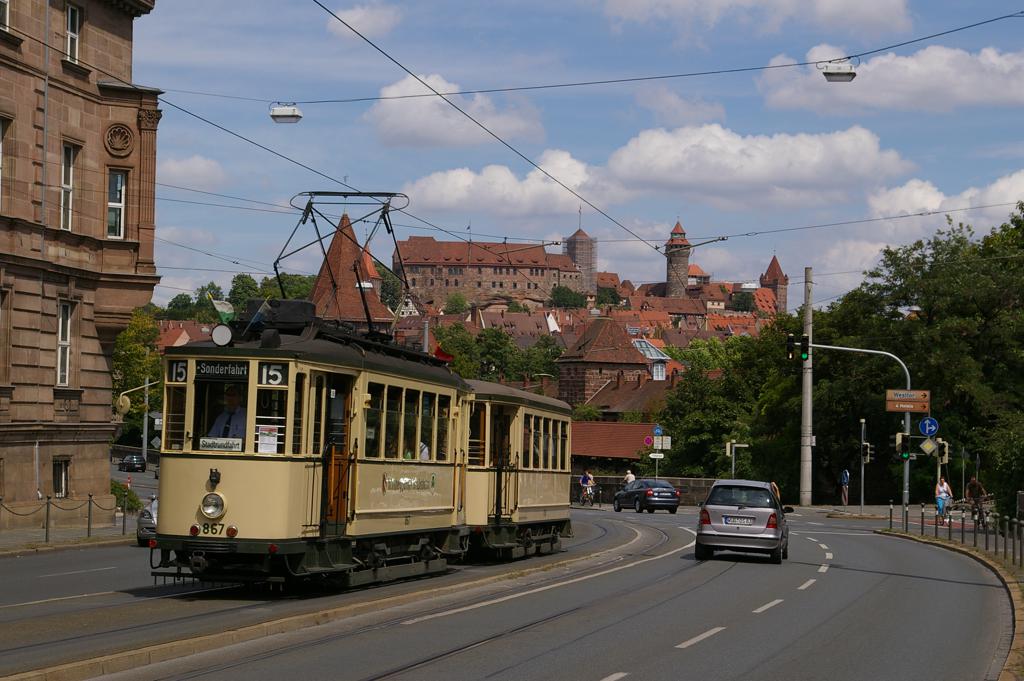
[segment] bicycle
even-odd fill
[[[582,488],[580,495],[579,502],[581,506],[585,506],[588,504],[593,508],[595,493],[595,486],[587,486]]]

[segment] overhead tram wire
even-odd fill
[[[475,125],[514,154],[579,200],[633,237],[640,242],[650,247],[658,253],[662,253],[661,247],[652,245],[612,216],[563,182],[524,154],[450,99],[444,96],[416,74],[337,15],[318,0],[313,0],[313,2],[378,52],[469,120]],[[672,271],[685,288],[686,282],[680,274],[673,269]],[[704,244],[691,245],[691,249]],[[712,241],[721,241],[725,238],[717,238]]]
[[[295,104],[307,105],[345,103],[358,103],[442,96],[455,96],[547,90],[622,84],[689,78],[716,75],[727,75],[815,65],[825,63],[852,60],[917,43],[923,42],[1007,19],[1024,17],[1024,10],[1004,15],[882,47],[825,60],[796,62],[748,67],[727,68],[668,74],[566,82],[536,85],[484,88],[437,93],[431,93],[314,100],[294,100]],[[271,103],[280,99],[267,99],[181,89],[166,88],[166,91],[194,95],[263,103]]]

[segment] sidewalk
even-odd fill
[[[51,527],[47,544],[45,530],[40,527],[32,528],[0,529],[0,556],[68,548],[81,548],[96,545],[118,545],[135,543],[136,515],[132,513],[126,520],[124,534],[122,534],[122,517],[118,512],[115,525],[106,524],[92,527],[91,537],[87,537],[87,530],[86,526],[76,527]]]

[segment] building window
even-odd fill
[[[127,172],[122,170],[110,170],[108,180],[107,238],[124,239],[125,198],[125,189]]]
[[[415,287],[416,285],[416,278],[412,278],[411,281],[411,286]]]
[[[0,0],[0,29],[7,31],[9,27],[9,0]]]
[[[66,458],[53,459],[52,469],[53,467],[53,496],[56,498],[64,498],[68,497],[70,460]]]
[[[73,200],[74,164],[79,150],[74,144],[64,143],[62,157],[61,198],[61,229],[68,231],[72,230]]]
[[[66,10],[66,56],[67,60],[74,63],[78,62],[79,37],[81,25],[81,11],[79,7],[68,4]]]
[[[482,282],[478,281],[477,280],[476,284],[478,288],[481,287],[482,287]]]
[[[57,360],[57,386],[69,386],[69,381],[71,350],[71,338],[72,304],[68,302],[60,302],[58,306]]]
[[[4,118],[0,118],[0,209],[3,209],[3,185],[5,178],[5,164],[6,160],[4,156],[4,143],[6,138],[6,134],[9,126],[9,121]],[[6,16],[7,3],[0,0],[0,20]],[[4,22],[4,28],[6,28],[6,22]]]
[[[654,364],[652,368],[653,380],[658,381],[664,381],[666,377],[666,369],[664,364],[659,362]]]

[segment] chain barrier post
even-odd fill
[[[934,519],[935,520],[934,535],[935,538],[938,538],[938,531],[940,518],[938,513],[938,509],[936,507],[936,511]]]
[[[1011,545],[1010,549],[1011,557],[1011,565],[1016,565],[1017,561],[1017,551],[1016,547],[1017,543],[1017,539],[1016,535],[1017,531],[1017,518],[1013,517],[1010,521],[1010,537]]]
[[[978,519],[976,514],[972,512],[973,526],[973,547],[977,549],[978,543],[977,535],[978,523]]]
[[[947,520],[946,518],[948,533],[948,541],[952,542],[952,537],[953,517],[952,508],[947,511]]]
[[[51,503],[51,496],[47,494],[46,500],[45,523],[45,529],[44,542],[49,544],[50,538],[50,519],[51,511],[50,507]]]
[[[122,536],[126,535],[126,525],[127,511],[128,493],[128,489],[126,488],[123,496],[122,513]]]
[[[985,551],[989,551],[989,531],[988,533],[989,521],[988,514],[984,514],[982,524],[982,529],[984,533],[984,547]]]
[[[3,498],[4,497],[0,496],[0,514],[2,514],[3,508]],[[0,530],[2,530],[3,526],[1,521],[0,524]]]
[[[1007,558],[1007,552],[1009,540],[1009,516],[1006,515],[1002,517],[1003,519],[1003,527],[1004,533],[1002,558],[1005,565]],[[998,527],[997,529],[997,535],[998,533]]]
[[[903,503],[902,513],[903,531],[905,532],[909,532],[909,508],[907,503]]]
[[[87,522],[87,538],[91,538],[92,532],[93,506],[93,494],[89,492],[88,497]]]
[[[921,530],[921,536],[925,536],[925,504],[922,502],[920,505]]]

